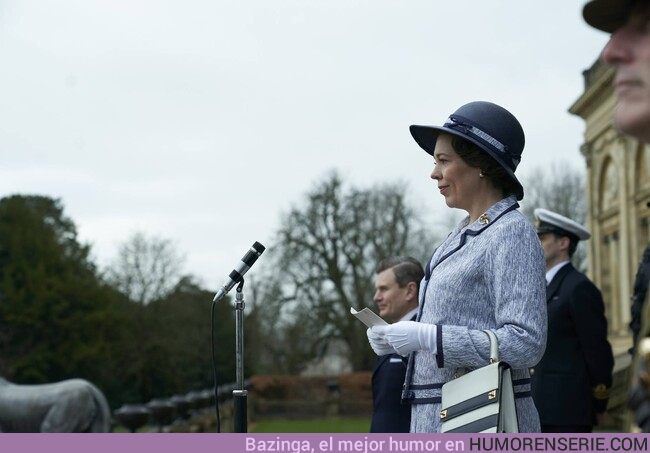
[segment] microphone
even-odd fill
[[[260,243],[256,241],[240,261],[235,269],[231,272],[221,288],[214,297],[213,302],[217,301],[224,297],[232,288],[236,284],[243,280],[243,276],[250,268],[264,251],[265,247]]]

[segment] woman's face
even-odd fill
[[[440,134],[437,139],[434,154],[435,166],[431,175],[432,179],[437,181],[440,192],[445,198],[448,207],[469,210],[473,203],[474,198],[480,191],[480,168],[470,167],[456,152],[452,146],[452,136],[447,134]]]

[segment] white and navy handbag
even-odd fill
[[[519,433],[510,365],[499,361],[497,337],[492,331],[485,330],[490,339],[490,364],[462,375],[444,384],[442,388],[442,407],[440,417],[442,423],[441,432],[454,433]]]

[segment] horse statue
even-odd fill
[[[88,381],[81,379],[72,379],[53,383],[38,385],[20,385],[14,384],[0,377],[0,432],[29,433],[70,433],[77,432],[100,433],[109,432],[111,427],[111,418],[110,409],[105,397],[100,390]]]

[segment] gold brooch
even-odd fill
[[[489,223],[490,220],[486,214],[482,214],[478,219],[478,221],[479,223],[484,225]]]

